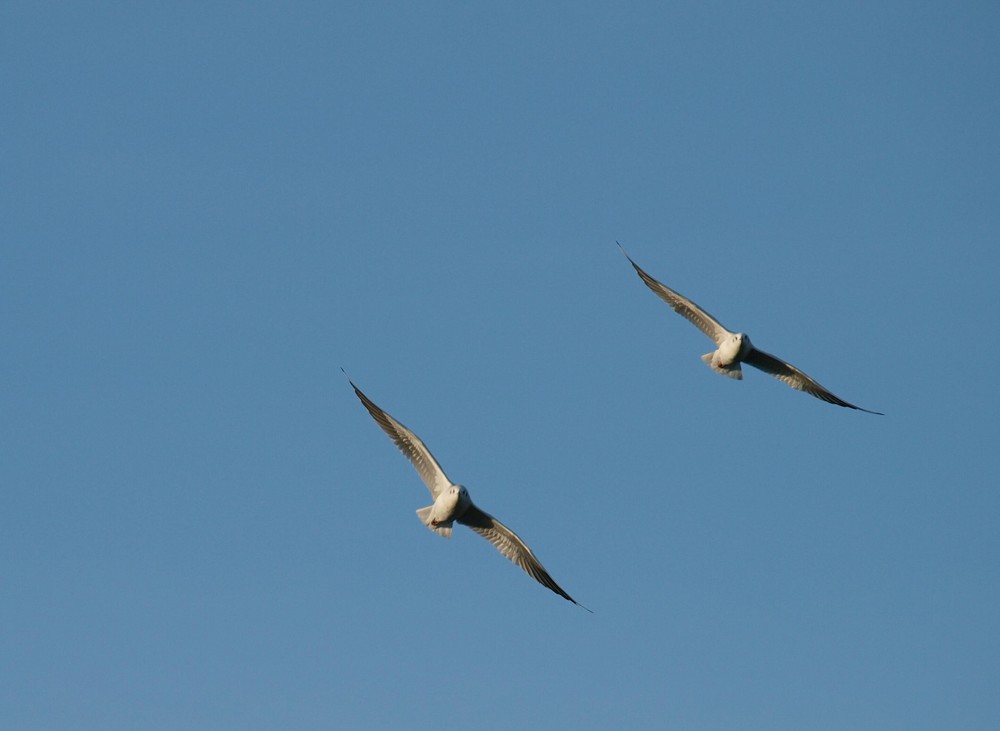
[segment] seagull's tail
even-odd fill
[[[432,517],[431,515],[434,505],[416,510],[416,513],[419,519],[430,529],[439,535],[446,538],[451,538],[453,521],[442,522],[435,525],[432,524]]]
[[[742,371],[741,364],[738,362],[725,366],[718,364],[716,357],[718,351],[709,352],[700,357],[714,372],[738,380],[742,380],[743,376]]]

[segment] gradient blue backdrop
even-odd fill
[[[0,4],[0,485],[0,727],[12,729],[511,729],[515,728],[980,729],[1000,727],[1000,631],[997,340],[1000,204],[1000,9],[991,2],[723,3],[12,3]],[[428,503],[426,488],[351,393],[340,366],[381,406],[416,431],[479,504],[511,525],[590,615],[540,587],[465,528],[449,543],[426,531],[412,511]],[[831,407],[752,370],[741,384],[713,375],[697,358],[711,343],[647,291],[614,244],[618,238],[644,268],[851,401],[887,413],[884,418]]]

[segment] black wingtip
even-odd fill
[[[637,273],[641,272],[638,266],[635,262],[630,256],[624,248],[622,244],[616,239],[616,243],[619,247],[622,253],[633,267]]]
[[[850,403],[834,397],[837,400],[834,400],[825,398],[821,399],[835,405],[870,414],[884,416],[884,413],[860,407]]]
[[[809,392],[813,396],[821,400],[834,405],[875,415],[884,416],[884,413],[864,408],[843,400],[831,394],[822,395]]]
[[[865,409],[861,407],[856,407],[855,405],[854,409],[855,408],[866,413],[883,416],[886,415],[882,412],[878,412],[873,410]]]
[[[884,416],[884,413],[867,409],[845,401],[833,395],[832,399],[828,398],[822,399],[836,405],[871,414],[876,415]]]

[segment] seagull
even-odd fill
[[[504,555],[542,585],[569,601],[591,612],[577,602],[555,582],[522,539],[505,525],[473,503],[465,486],[453,483],[446,475],[424,443],[409,429],[371,401],[348,377],[349,382],[360,400],[375,421],[410,461],[435,499],[432,505],[416,510],[417,516],[430,530],[446,538],[451,538],[453,522],[457,522],[467,526],[487,540]]]
[[[729,331],[711,315],[692,301],[653,278],[631,259],[620,243],[616,242],[638,275],[650,290],[677,312],[705,333],[717,346],[716,350],[700,357],[715,372],[737,380],[743,377],[741,363],[746,363],[771,375],[794,389],[805,392],[828,403],[877,415],[884,414],[859,407],[841,399],[798,368],[754,346],[746,334]]]

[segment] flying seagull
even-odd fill
[[[639,276],[649,289],[673,309],[697,327],[716,343],[717,349],[702,356],[702,360],[715,372],[739,380],[743,377],[740,363],[746,363],[771,375],[797,390],[803,391],[819,399],[840,406],[883,416],[881,412],[871,411],[842,400],[798,368],[770,354],[756,348],[746,334],[729,331],[707,312],[689,299],[669,288],[648,274],[631,259],[620,243],[616,242]]]
[[[434,501],[432,505],[416,510],[417,516],[429,529],[446,538],[451,538],[453,521],[466,525],[487,540],[504,555],[542,585],[569,601],[582,607],[555,582],[522,539],[498,520],[473,504],[466,487],[452,482],[424,444],[412,431],[376,405],[348,378],[350,384],[358,397],[375,421],[410,461],[430,491]]]

